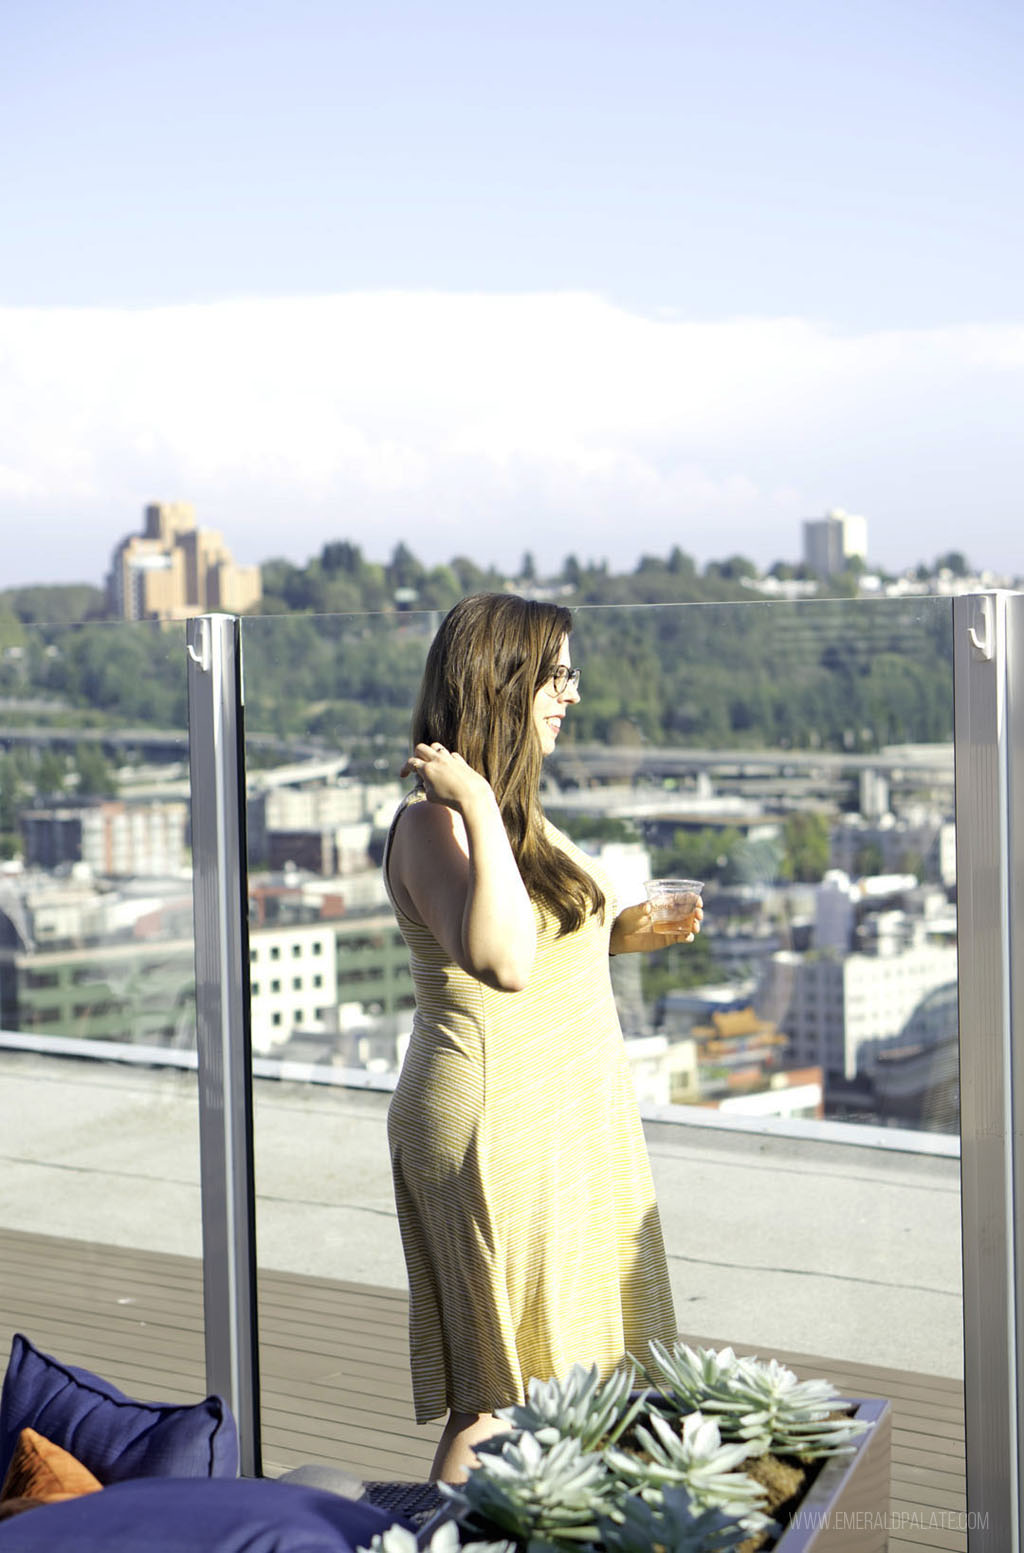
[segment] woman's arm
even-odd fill
[[[429,801],[408,806],[396,830],[389,859],[389,878],[398,903],[408,915],[424,924],[458,965],[485,984],[498,990],[519,991],[527,984],[537,947],[534,911],[514,858],[495,797],[489,783],[459,756],[438,745],[419,744],[400,774],[419,776]]]
[[[651,923],[651,909],[648,902],[624,908],[616,918],[611,931],[609,951],[612,955],[634,952],[650,952],[683,942],[691,942],[699,931],[703,912],[703,905],[698,905],[695,914],[695,931],[687,934],[666,934],[654,932]]]

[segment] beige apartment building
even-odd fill
[[[259,566],[236,566],[220,532],[197,528],[194,510],[190,502],[152,503],[144,507],[144,533],[125,537],[115,549],[107,584],[111,610],[123,620],[179,619],[208,611],[243,613],[259,602],[262,592]]]

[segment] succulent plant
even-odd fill
[[[835,1388],[826,1380],[799,1381],[793,1372],[773,1359],[738,1358],[730,1347],[719,1351],[693,1348],[678,1340],[671,1349],[655,1341],[649,1347],[666,1384],[655,1384],[668,1404],[677,1412],[689,1412],[697,1408],[716,1417],[723,1439],[747,1441],[751,1456],[766,1451],[815,1458],[847,1453],[867,1426],[855,1420],[833,1415],[840,1400]]]
[[[505,1540],[494,1542],[461,1542],[459,1528],[455,1522],[447,1521],[433,1529],[426,1541],[421,1542],[415,1532],[397,1524],[380,1533],[374,1535],[368,1549],[361,1549],[359,1553],[515,1553],[515,1543]]]
[[[529,1380],[526,1402],[500,1410],[497,1416],[510,1423],[514,1429],[532,1433],[542,1444],[552,1443],[560,1437],[576,1438],[584,1451],[593,1451],[618,1439],[642,1409],[646,1397],[642,1393],[630,1401],[636,1378],[635,1368],[628,1366],[602,1382],[597,1365],[588,1368],[575,1363],[563,1380]]]
[[[603,1520],[600,1525],[601,1547],[612,1553],[650,1553],[655,1547],[666,1553],[731,1553],[749,1537],[749,1532],[729,1515],[717,1509],[697,1510],[685,1489],[667,1487],[657,1508],[638,1497],[629,1498],[623,1503],[621,1518],[615,1521]]]
[[[476,1444],[477,1464],[462,1485],[439,1484],[449,1520],[414,1533],[395,1527],[374,1540],[368,1553],[616,1553],[730,1553],[779,1529],[764,1511],[767,1491],[742,1465],[765,1452],[808,1459],[853,1450],[853,1441],[867,1426],[840,1414],[840,1397],[826,1380],[801,1382],[779,1362],[737,1357],[732,1349],[706,1350],[677,1341],[672,1347],[651,1343],[650,1390],[636,1391],[636,1367],[626,1367],[603,1382],[596,1367],[575,1366],[561,1381],[530,1380],[526,1401],[499,1411],[511,1431]],[[774,1462],[772,1490],[782,1502],[795,1490],[777,1484],[778,1469],[798,1473]]]
[[[638,1424],[634,1433],[640,1450],[635,1453],[613,1448],[606,1453],[607,1463],[619,1479],[648,1503],[659,1504],[668,1486],[685,1489],[695,1510],[715,1509],[735,1520],[750,1533],[768,1531],[773,1523],[760,1510],[766,1494],[763,1487],[737,1468],[752,1453],[746,1441],[723,1444],[717,1423],[698,1412],[669,1420],[652,1411],[648,1416],[649,1427]]]
[[[462,1485],[438,1484],[460,1523],[471,1533],[479,1522],[513,1536],[519,1543],[543,1545],[555,1542],[576,1544],[593,1542],[598,1534],[598,1517],[608,1507],[614,1485],[601,1456],[584,1452],[578,1440],[567,1436],[546,1447],[531,1433],[516,1436],[496,1437],[475,1447],[480,1462]]]

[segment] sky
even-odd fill
[[[1016,0],[634,0],[630,2],[405,0],[176,0],[3,0],[0,40],[0,585],[102,580],[117,540],[140,529],[147,501],[187,500],[245,564],[282,556],[300,564],[340,537],[382,561],[401,540],[429,564],[460,554],[512,570],[529,549],[542,573],[572,554],[623,569],[679,545],[701,561],[744,553],[762,565],[800,558],[802,521],[838,507],[867,517],[870,561],[894,571],[955,549],[1001,574],[1024,575],[1023,9]]]

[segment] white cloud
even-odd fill
[[[0,310],[0,523],[21,538],[11,580],[101,577],[116,539],[138,526],[142,503],[155,498],[193,500],[202,525],[220,528],[240,561],[285,554],[302,561],[330,538],[351,537],[377,558],[402,538],[427,562],[463,553],[512,565],[527,547],[552,566],[570,551],[629,566],[642,551],[664,554],[676,542],[703,559],[744,550],[762,561],[799,554],[800,520],[836,504],[867,514],[872,555],[894,567],[956,546],[983,563],[1013,569],[1020,472],[1012,427],[1021,422],[1024,328],[1009,326],[841,335],[803,319],[732,319],[710,324],[641,316],[586,294],[507,296],[379,293],[135,310]]]

